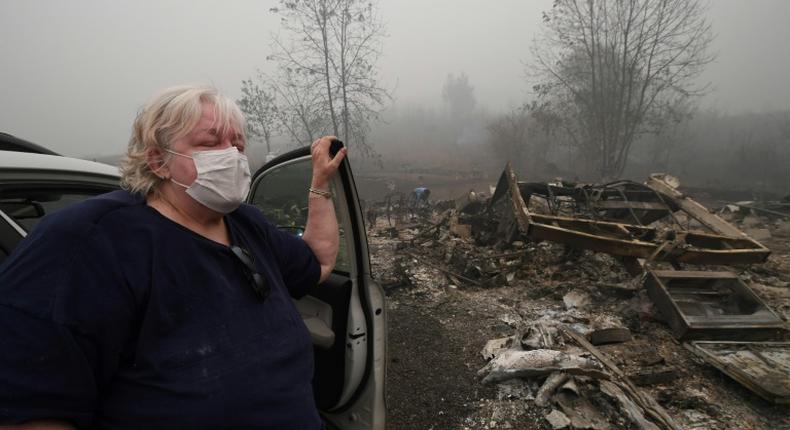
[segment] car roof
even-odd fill
[[[0,171],[5,170],[36,170],[57,171],[81,173],[112,176],[118,178],[120,174],[118,167],[96,162],[63,156],[11,151],[0,151]]]
[[[12,151],[34,153],[54,155],[60,155],[47,148],[4,132],[0,132],[0,150],[5,151]]]

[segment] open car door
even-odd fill
[[[366,429],[385,429],[384,380],[385,375],[386,325],[384,295],[380,286],[372,280],[365,228],[349,163],[345,158],[330,186],[340,231],[340,247],[335,269],[327,281],[312,288],[307,296],[295,302],[313,339],[315,358],[313,385],[316,403],[329,429],[357,430]],[[301,236],[306,224],[308,194],[312,173],[312,167],[309,146],[285,154],[266,164],[254,174],[248,202],[260,209],[269,221],[294,235]]]

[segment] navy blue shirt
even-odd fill
[[[310,429],[322,427],[312,394],[313,355],[310,337],[290,298],[303,296],[319,280],[320,268],[312,252],[303,241],[275,228],[252,206],[244,205],[225,217],[233,244],[249,250],[258,272],[266,277],[272,292],[263,303],[256,297],[243,266],[227,246],[211,241],[162,216],[139,196],[119,191],[84,201],[45,218],[0,267],[0,423],[17,423],[38,418],[61,418],[85,428],[203,428]]]

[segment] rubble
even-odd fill
[[[578,354],[572,354],[550,349],[538,349],[529,351],[509,349],[497,355],[482,368],[478,373],[484,375],[483,383],[494,383],[516,378],[526,378],[547,375],[561,370],[570,374],[605,376],[600,370],[601,365],[586,357]]]
[[[612,381],[616,383],[618,392],[623,391],[622,397],[627,397],[629,414],[635,424],[642,426],[644,418],[643,412],[651,417],[655,422],[660,424],[662,428],[670,429],[674,429],[678,428],[674,421],[660,405],[651,397],[638,389],[630,380],[621,369],[614,364],[609,358],[578,334],[570,330],[564,332],[585,348],[607,368],[612,373]],[[635,406],[631,406],[631,403],[637,404],[642,410],[637,414],[635,410]],[[621,404],[625,405],[626,401],[618,396]]]
[[[489,312],[497,312],[496,336],[476,355],[487,362],[477,371],[483,383],[501,386],[501,398],[518,399],[539,408],[549,428],[728,428],[732,423],[731,408],[720,409],[714,396],[690,394],[690,388],[706,377],[705,387],[720,396],[730,388],[712,377],[718,369],[767,401],[784,405],[790,370],[786,339],[790,274],[778,261],[790,268],[790,258],[768,259],[772,252],[762,243],[790,233],[790,220],[753,210],[744,204],[730,204],[716,215],[679,190],[678,180],[666,175],[653,175],[643,184],[623,180],[608,184],[520,183],[508,164],[490,198],[470,193],[431,213],[397,226],[402,249],[416,265],[438,273],[430,284],[416,280],[427,295],[450,290],[499,298]],[[724,353],[703,342],[746,342],[739,352]],[[771,350],[767,354],[751,352],[763,346]],[[763,301],[766,291],[776,297]]]
[[[784,221],[780,221],[776,223],[775,232],[776,235],[782,237],[790,237],[790,220],[786,220]]]
[[[534,240],[547,240],[562,243],[578,249],[586,249],[626,258],[640,258],[652,261],[674,261],[678,263],[701,264],[743,264],[764,262],[770,253],[767,248],[689,198],[671,187],[665,176],[651,175],[646,187],[663,201],[670,201],[674,204],[664,204],[663,209],[644,209],[651,215],[633,215],[638,224],[628,224],[603,220],[553,214],[547,215],[531,213],[512,168],[509,163],[502,175],[489,205],[490,210],[500,222],[495,231],[505,233],[500,237],[507,240],[519,234]],[[686,218],[695,220],[709,229],[711,233],[694,231],[683,228],[675,212],[674,207]],[[672,226],[650,227],[642,223],[648,220],[654,221],[666,217],[672,221]],[[625,198],[619,202],[624,206],[631,206]],[[629,207],[629,214],[635,210]]]
[[[612,383],[607,381],[601,381],[600,386],[602,392],[616,399],[627,415],[631,422],[641,429],[652,429],[659,430],[659,427],[645,417],[641,408],[634,403],[619,387]]]
[[[548,376],[539,390],[535,397],[535,404],[541,407],[544,407],[548,405],[554,393],[559,387],[564,385],[569,379],[569,375],[563,372],[556,371],[552,373]]]
[[[489,340],[486,345],[481,352],[483,359],[488,361],[492,359],[498,355],[503,351],[508,349],[515,344],[516,340],[516,336],[508,336],[510,337]]]
[[[570,309],[579,308],[577,309],[582,309],[586,307],[590,304],[590,300],[589,296],[585,293],[574,290],[563,296],[563,301],[566,307]]]
[[[699,341],[686,344],[688,349],[712,364],[722,371],[746,386],[763,398],[776,404],[790,404],[790,358],[790,343],[784,342],[767,342],[763,343],[745,342],[723,342]]]
[[[568,389],[564,385],[556,397],[557,403],[564,414],[569,418],[571,427],[577,429],[608,430],[612,428],[606,417],[592,404],[587,393],[582,393],[577,390]]]
[[[611,327],[607,328],[603,328],[594,330],[588,334],[588,338],[591,344],[596,345],[625,342],[631,340],[631,333],[629,329],[624,327]]]
[[[636,385],[641,386],[661,384],[665,384],[673,381],[679,377],[677,369],[671,366],[656,366],[649,368],[643,369],[635,373],[629,374],[629,377]]]
[[[764,241],[770,239],[772,236],[769,229],[765,228],[751,228],[743,230],[745,234],[746,234],[755,240],[760,241]]]
[[[546,420],[550,423],[553,429],[557,430],[567,428],[571,424],[571,420],[565,414],[560,411],[553,409],[550,413],[545,416]]]
[[[525,332],[521,335],[521,345],[522,349],[527,350],[543,348],[553,348],[561,346],[559,335],[559,330],[556,323],[551,321],[537,321],[529,326]]]
[[[784,200],[780,201],[771,201],[755,202],[751,201],[743,202],[738,202],[735,204],[738,208],[757,213],[757,214],[774,218],[779,218],[790,219],[790,200],[787,200],[790,196],[786,196]]]
[[[644,414],[650,414],[667,428],[675,428],[671,418],[651,399],[645,397],[619,368],[606,358],[580,335],[560,322],[539,321],[529,326],[522,338],[521,346],[526,349],[515,349],[511,338],[500,339],[488,343],[481,354],[485,357],[494,356],[477,374],[484,376],[483,383],[496,383],[517,378],[524,379],[546,377],[535,397],[535,404],[544,407],[555,404],[561,408],[571,427],[576,428],[612,428],[600,411],[589,402],[586,396],[581,396],[577,381],[584,382],[585,392],[594,392],[596,382],[601,391],[616,400],[626,413],[628,420],[641,428],[658,428]],[[554,414],[550,422],[554,427],[564,422],[558,414]],[[565,337],[579,345],[575,347],[563,342],[558,342],[556,337]],[[504,345],[512,345],[505,350]],[[545,349],[552,346],[557,349]],[[619,381],[616,385],[611,380]]]

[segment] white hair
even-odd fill
[[[148,152],[150,148],[170,149],[172,142],[185,136],[192,131],[201,118],[203,104],[208,103],[213,105],[218,131],[223,134],[234,128],[243,135],[245,128],[245,121],[241,111],[235,102],[222,95],[213,87],[202,85],[185,85],[164,89],[140,110],[133,124],[132,133],[124,159],[121,164],[121,186],[131,192],[146,195],[157,192],[157,187],[164,180],[152,171],[148,163]]]

